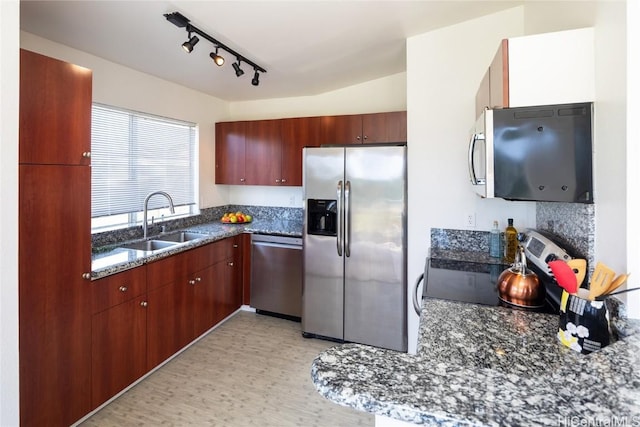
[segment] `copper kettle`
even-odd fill
[[[520,307],[529,308],[539,308],[544,305],[545,293],[545,289],[534,272],[527,268],[526,259],[523,247],[519,244],[514,263],[500,274],[497,284],[500,299],[506,303]]]

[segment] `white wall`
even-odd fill
[[[502,38],[522,35],[524,15],[522,6],[432,32],[409,38],[407,45],[408,169],[409,232],[408,247],[408,272],[410,290],[414,283],[410,282],[422,272],[430,244],[430,228],[464,229],[466,214],[476,214],[476,229],[489,231],[494,220],[498,220],[501,228],[506,227],[507,217],[513,217],[516,228],[535,226],[535,202],[511,202],[498,199],[482,199],[473,193],[468,177],[467,160],[468,135],[475,119],[475,94]],[[418,316],[410,316],[409,333],[416,331]],[[415,338],[410,334],[409,343],[415,346]],[[409,312],[415,313],[410,305]]]
[[[400,73],[390,76],[319,95],[293,98],[286,98],[232,103],[230,107],[232,120],[246,120],[328,115],[351,114],[406,110],[406,73]],[[236,186],[231,186],[229,192],[230,203],[244,205],[282,206],[302,208],[302,187]]]
[[[26,32],[20,32],[20,44],[22,48],[79,65],[93,70],[93,101],[157,115],[194,122],[199,125],[199,191],[201,208],[228,204],[228,187],[214,185],[215,129],[214,122],[229,119],[229,106],[228,102],[134,70],[86,53],[48,40]]]
[[[19,86],[19,2],[15,0],[2,0],[0,4],[0,180],[0,238],[0,407],[0,426],[11,426],[19,424],[18,333],[18,157],[18,120]]]

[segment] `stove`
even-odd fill
[[[433,298],[493,306],[501,306],[515,309],[548,313],[559,313],[559,302],[553,298],[553,292],[548,292],[543,307],[530,308],[515,306],[502,301],[499,297],[497,286],[498,276],[511,265],[492,262],[448,259],[430,257],[426,260],[423,291],[423,297]],[[550,276],[536,272],[540,280],[544,285],[546,289],[552,286],[558,287]]]

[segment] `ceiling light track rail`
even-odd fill
[[[189,54],[200,39],[192,34],[199,35],[213,44],[215,49],[215,53],[211,52],[210,56],[219,67],[224,63],[224,58],[217,54],[220,49],[225,51],[235,58],[235,62],[232,64],[238,78],[244,73],[240,68],[242,61],[254,68],[254,76],[251,83],[256,87],[259,83],[259,72],[266,73],[267,71],[262,67],[206,33],[200,29],[190,24],[190,20],[178,12],[172,13],[164,14],[165,18],[170,22],[180,28],[185,28],[188,34],[188,40],[181,45]]]

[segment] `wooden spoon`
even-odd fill
[[[615,278],[607,289],[602,295],[610,294],[612,292],[624,284],[627,280],[630,274],[621,274]]]

